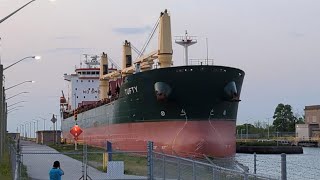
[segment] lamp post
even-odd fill
[[[15,109],[21,107],[25,107],[23,106],[15,106],[17,107],[13,107],[9,109],[7,109],[8,112]]]
[[[8,108],[12,106],[20,103],[26,102],[28,101],[21,101],[17,102],[8,106]]]
[[[18,9],[7,16],[0,20],[0,24],[13,15],[25,7],[31,3],[35,1],[36,0],[32,0],[30,1]]]
[[[35,127],[36,123],[37,122],[33,121],[34,129],[34,138],[36,138],[36,128]]]
[[[3,74],[4,70],[5,70],[19,62],[17,62],[9,66],[4,69],[2,64],[1,63],[1,58],[0,61],[0,129],[0,161],[2,161],[3,153],[4,151],[5,139],[7,128],[7,114],[6,107],[4,90],[5,91],[3,84]],[[31,3],[35,1],[36,0],[32,0],[30,1],[5,17],[0,20],[0,24],[19,11]],[[20,62],[23,60],[19,61]]]
[[[45,131],[45,121],[46,119],[39,116],[38,118],[42,119],[43,121],[44,127],[43,131]]]
[[[21,92],[19,93],[14,95],[8,98],[6,98],[6,101],[21,94],[28,93],[30,92]]]
[[[20,133],[23,138],[24,125],[23,124],[19,124],[20,128]]]
[[[8,88],[5,88],[5,90],[8,90],[15,87],[25,83],[29,83],[27,82],[31,83],[35,83],[35,81],[29,80],[25,81],[22,81],[24,82],[19,83]]]
[[[32,136],[32,121],[29,122],[29,128],[30,126],[29,130],[29,135],[31,140]]]
[[[246,142],[248,139],[248,123],[246,123]]]
[[[39,120],[35,119],[32,120],[36,121],[37,129],[35,130],[35,134],[36,142],[38,142],[38,141],[37,138],[38,140],[37,135],[38,130],[39,132],[38,125]]]
[[[37,122],[37,132],[39,130],[38,127],[39,120],[35,119],[32,119]]]
[[[25,130],[24,128],[25,132],[24,131],[25,134],[25,138],[28,138],[27,126],[29,122],[24,122]],[[30,127],[29,126],[29,128],[30,128]]]
[[[13,108],[12,110],[8,111],[7,110],[7,114],[11,113],[20,109],[16,108]]]
[[[270,125],[269,124],[269,119],[271,118],[267,118],[268,122],[268,140],[269,138],[270,133],[269,135],[269,129]]]
[[[22,61],[26,59],[32,58],[30,59],[40,60],[41,58],[41,56],[28,56],[26,57],[25,57],[19,60],[4,68],[3,67],[3,71],[4,71],[9,68]]]

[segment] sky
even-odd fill
[[[42,60],[38,62],[30,59],[22,62],[8,69],[4,72],[6,88],[26,80],[33,80],[37,83],[26,83],[6,91],[7,98],[23,91],[31,92],[8,100],[8,105],[21,101],[25,101],[18,110],[8,114],[8,132],[15,132],[19,124],[30,121],[39,120],[39,130],[43,129],[43,121],[37,117],[46,118],[46,129],[52,128],[51,118],[52,113],[59,114],[59,99],[62,90],[66,90],[66,84],[63,79],[63,73],[73,73],[75,65],[79,65],[82,54],[99,54],[105,52],[120,64],[122,42],[127,39],[137,48],[141,49],[159,16],[160,12],[167,8],[171,16],[172,36],[178,36],[183,35],[186,29],[192,35],[197,36],[198,43],[189,48],[189,59],[206,59],[206,37],[208,41],[209,57],[213,59],[215,64],[240,68],[246,72],[239,107],[237,124],[260,122],[266,122],[273,114],[276,107],[279,103],[291,104],[294,112],[302,115],[306,105],[320,104],[320,85],[319,81],[320,63],[320,1],[316,0],[165,0],[158,1],[150,0],[58,0],[54,1],[44,0],[37,0],[16,14],[0,24],[0,48],[1,62],[5,67],[18,60],[31,55],[42,55]],[[0,20],[29,1],[27,0],[0,0]],[[183,65],[183,47],[173,44],[173,60],[175,66]],[[154,38],[149,49],[152,50],[157,46]]]

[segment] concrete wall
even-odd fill
[[[305,123],[308,124],[320,124],[320,105],[316,105],[312,106],[305,106]]]
[[[56,143],[60,144],[61,142],[61,132],[60,130],[56,131],[53,131],[49,130],[47,131],[37,131],[37,134],[36,143],[41,144],[52,144]]]
[[[308,124],[297,124],[296,127],[296,137],[302,140],[306,140],[309,139],[309,138],[311,135],[310,129]]]

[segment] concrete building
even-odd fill
[[[55,131],[51,130],[47,130],[43,131],[37,131],[36,143],[41,144],[53,144],[55,143],[60,144],[61,142],[61,131],[59,130]]]
[[[315,105],[311,106],[305,106],[305,123],[308,124],[314,124],[319,125],[320,123],[320,105]]]
[[[305,106],[305,110],[304,108],[305,114],[305,124],[297,124],[296,127],[296,137],[297,137],[302,140],[308,140],[311,138],[319,138],[320,136],[320,105],[314,105],[310,106]]]

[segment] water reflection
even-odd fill
[[[305,147],[307,148],[303,148],[305,154],[293,155],[287,155],[287,176],[288,180],[315,179],[320,179],[320,148],[309,148]],[[281,155],[265,155],[257,154],[257,173],[260,174],[267,175],[267,176],[279,179],[280,175]],[[249,167],[249,171],[253,174],[254,164],[254,159],[253,154],[236,154],[235,159],[239,162]]]

